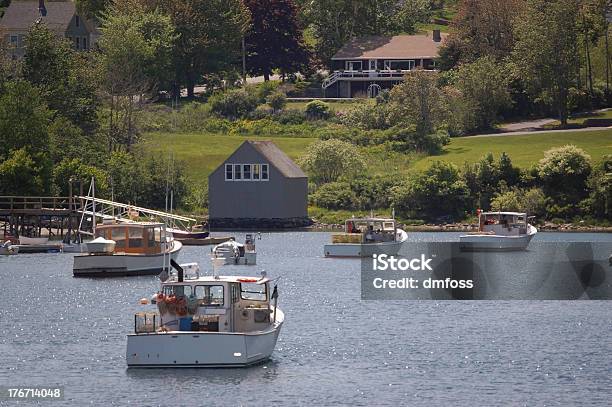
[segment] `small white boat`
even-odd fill
[[[213,258],[222,259],[224,260],[226,265],[255,265],[257,253],[256,253],[254,240],[252,234],[247,234],[244,245],[235,241],[233,238],[217,245],[212,249]]]
[[[44,245],[48,244],[49,240],[49,238],[43,237],[34,238],[30,237],[20,236],[19,239],[19,244],[22,245]]]
[[[276,287],[270,293],[270,280],[263,276],[259,278],[236,276],[214,276],[200,277],[198,273],[194,276],[183,278],[183,267],[198,270],[197,264],[178,266],[179,273],[161,284],[161,291],[154,296],[151,302],[157,305],[157,312],[141,312],[134,315],[134,333],[127,336],[126,360],[128,367],[240,367],[261,363],[270,357],[275,347],[284,319],[284,314],[276,305],[278,295]],[[141,303],[148,303],[145,298]]]
[[[131,222],[127,223],[107,224],[97,225],[95,233],[96,239],[91,242],[86,243],[87,253],[74,256],[73,276],[101,277],[158,274],[169,268],[169,260],[177,258],[182,247],[181,243],[172,239],[171,234],[166,233],[164,223]]]
[[[460,249],[466,251],[517,251],[526,250],[531,240],[537,233],[537,229],[528,222],[528,218],[526,213],[511,212],[482,212],[478,211],[479,223],[479,231],[465,235],[460,236]]]
[[[407,234],[404,230],[397,228],[395,219],[381,218],[369,217],[371,218],[353,218],[346,221],[344,233],[337,233],[332,235],[332,243],[324,245],[324,253],[325,257],[367,257],[377,254],[397,255],[402,245],[408,238]]]
[[[0,255],[14,255],[18,254],[19,250],[19,246],[13,245],[10,240],[5,242],[5,243],[0,246]]]

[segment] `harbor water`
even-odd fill
[[[138,304],[141,297],[149,298],[160,286],[155,276],[105,279],[72,278],[72,254],[23,254],[0,257],[0,275],[3,290],[0,299],[0,387],[64,386],[66,398],[49,405],[379,405],[593,405],[608,406],[612,397],[612,301],[361,301],[360,259],[323,259],[323,245],[330,240],[330,233],[293,232],[285,233],[264,233],[257,243],[257,266],[224,266],[220,273],[258,276],[263,269],[272,277],[279,277],[279,305],[287,316],[272,359],[258,366],[236,369],[127,369],[125,359],[126,335],[134,330],[134,313],[152,308]],[[612,234],[579,234],[539,233],[532,242],[579,240],[612,243]],[[179,262],[199,262],[204,272],[211,273],[210,247],[184,247]],[[410,233],[410,241],[424,242],[459,238],[455,233]]]

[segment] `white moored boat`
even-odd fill
[[[402,245],[408,238],[407,234],[404,230],[397,228],[395,219],[379,218],[370,217],[372,218],[353,218],[345,221],[345,233],[337,233],[332,235],[332,243],[324,245],[324,255],[327,257],[367,257],[377,254],[397,255]]]
[[[15,245],[12,244],[10,240],[8,240],[1,245],[0,246],[0,255],[14,255],[18,254],[19,250],[19,246]]]
[[[460,236],[460,249],[470,251],[516,251],[525,250],[528,246],[532,238],[536,235],[537,231],[535,227],[528,223],[528,218],[526,213],[511,212],[478,212],[479,222],[479,231],[465,235]]]
[[[158,312],[140,312],[135,315],[134,333],[127,336],[126,360],[129,367],[236,367],[252,365],[268,359],[274,350],[284,319],[284,314],[276,305],[278,295],[276,288],[270,293],[270,280],[264,276],[260,278],[233,276],[214,276],[200,277],[197,272],[199,267],[195,264],[177,266],[172,264],[180,272],[161,284],[161,291],[154,296],[152,302],[157,305]],[[195,276],[183,278],[183,270],[197,271]]]
[[[181,243],[172,239],[171,234],[166,232],[164,223],[129,222],[97,225],[95,232],[96,239],[85,244],[87,253],[74,256],[73,275],[93,277],[121,276],[157,274],[169,268],[169,259],[176,259],[182,247]]]
[[[223,259],[225,265],[255,265],[257,253],[256,253],[254,240],[252,234],[247,234],[244,244],[237,242],[232,238],[229,240],[219,244],[213,248],[212,252],[214,258]]]

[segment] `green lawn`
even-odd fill
[[[587,151],[594,160],[598,160],[605,154],[612,154],[612,129],[589,132],[545,133],[530,135],[510,135],[468,138],[454,138],[441,155],[425,157],[388,152],[383,147],[372,147],[363,150],[371,174],[404,174],[415,169],[420,170],[426,168],[435,160],[447,161],[462,166],[465,161],[474,162],[490,151],[497,156],[503,152],[508,153],[516,166],[528,168],[542,158],[545,151],[552,147],[573,144]],[[233,152],[244,140],[257,138],[222,135],[198,134],[151,133],[146,135],[141,145],[146,151],[166,155],[170,152],[174,152],[177,159],[185,162],[187,175],[194,181],[203,180]],[[316,140],[315,138],[295,138],[276,137],[263,139],[271,139],[294,160],[300,157],[307,146]]]
[[[584,132],[546,133],[527,135],[507,135],[488,137],[454,138],[441,155],[425,157],[417,160],[413,163],[415,169],[425,169],[430,163],[436,160],[451,162],[460,166],[466,161],[473,162],[491,151],[497,156],[503,152],[509,154],[514,164],[523,168],[530,167],[542,158],[544,152],[552,147],[573,144],[585,150],[595,160],[599,160],[604,154],[612,154],[612,129]]]
[[[149,152],[167,155],[171,152],[175,153],[175,158],[185,163],[187,175],[193,180],[198,181],[206,177],[215,169],[244,141],[248,139],[257,139],[253,137],[245,137],[221,135],[197,134],[151,133],[144,136],[141,146]],[[301,155],[305,148],[315,140],[314,138],[291,138],[275,137],[273,142],[293,159],[297,159]]]

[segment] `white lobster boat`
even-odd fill
[[[479,212],[479,230],[476,232],[460,236],[460,249],[467,251],[517,251],[526,250],[531,240],[537,233],[537,229],[528,222],[528,217],[526,213],[510,212]]]
[[[284,319],[284,314],[276,305],[278,295],[276,285],[270,294],[270,280],[264,276],[260,278],[233,276],[215,276],[199,277],[197,264],[179,265],[172,263],[179,273],[161,284],[161,291],[154,296],[151,302],[157,305],[158,312],[142,312],[135,314],[134,333],[127,336],[126,360],[128,367],[240,367],[261,363],[270,357],[275,347]],[[195,276],[183,278],[183,270],[195,272]]]
[[[212,251],[214,258],[223,259],[225,265],[255,265],[257,254],[255,248],[255,243],[252,234],[247,234],[244,244],[239,243],[232,238],[215,246]]]
[[[407,234],[404,230],[397,228],[395,219],[381,218],[372,218],[353,218],[346,221],[344,233],[337,233],[332,235],[332,243],[324,245],[324,253],[325,257],[367,257],[377,254],[397,255],[402,245],[408,238]]]
[[[176,260],[182,247],[181,243],[172,239],[171,234],[166,232],[165,225],[161,223],[129,222],[97,225],[95,233],[96,239],[85,244],[87,253],[74,256],[73,275],[76,277],[80,276],[91,277],[102,277],[158,274],[168,269],[170,259]]]

